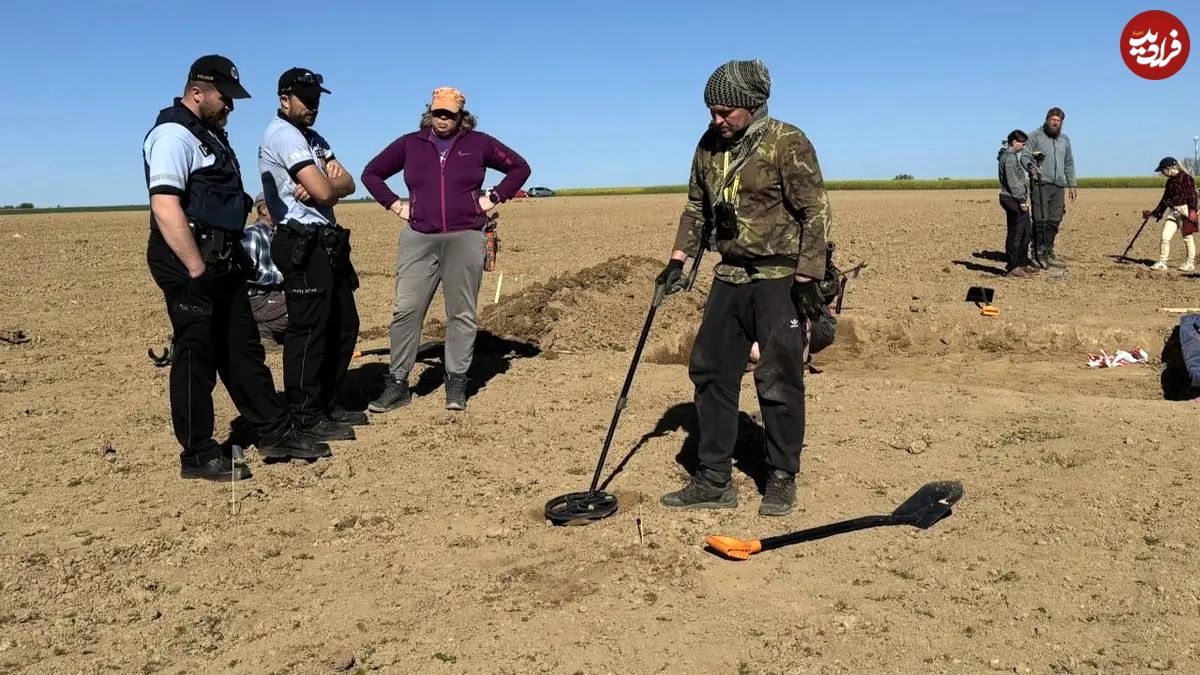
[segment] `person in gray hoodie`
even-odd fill
[[[1044,270],[1052,267],[1063,268],[1067,267],[1055,255],[1055,243],[1065,211],[1065,195],[1073,202],[1077,196],[1077,186],[1072,148],[1069,137],[1061,131],[1066,116],[1062,108],[1052,107],[1047,112],[1044,124],[1030,134],[1025,150],[1038,162],[1038,169],[1032,172],[1031,191],[1031,202],[1033,221],[1033,263]]]
[[[1031,227],[1029,212],[1028,164],[1033,160],[1027,155],[1021,153],[1029,137],[1022,130],[1012,130],[998,153],[998,174],[1000,185],[999,201],[1006,214],[1007,234],[1005,247],[1007,277],[1025,277],[1036,274],[1039,270],[1029,258]]]

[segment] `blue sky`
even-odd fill
[[[141,3],[68,1],[63,3],[9,3],[4,10],[5,40],[0,42],[4,90],[0,110],[0,203],[90,205],[146,202],[140,145],[157,112],[178,95],[192,59],[213,51],[233,58],[254,98],[239,103],[228,128],[242,163],[254,163],[258,140],[276,106],[274,85],[281,71],[296,64],[322,72],[333,94],[323,101],[318,127],[354,174],[392,139],[413,129],[432,89],[445,84],[462,88],[483,129],[523,154],[535,169],[529,184],[561,187],[685,183],[694,144],[708,121],[701,94],[710,71],[729,58],[762,58],[773,73],[771,113],[809,133],[828,179],[915,177],[987,177],[995,174],[995,149],[1011,128],[1033,129],[1051,105],[1063,107],[1080,176],[1149,174],[1162,155],[1191,156],[1200,124],[1200,54],[1194,49],[1182,71],[1165,81],[1141,80],[1126,69],[1119,54],[1120,31],[1134,15],[1146,9],[1167,9],[1200,38],[1200,3],[1164,1],[1149,6],[1126,2],[860,2],[776,4],[727,2],[442,3],[270,2]]]

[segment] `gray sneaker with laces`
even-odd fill
[[[675,508],[735,508],[738,503],[737,489],[730,479],[717,476],[700,469],[690,478],[687,484],[680,490],[663,495],[660,501],[663,506]]]

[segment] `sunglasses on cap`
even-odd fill
[[[308,71],[292,72],[287,73],[281,79],[281,85],[279,93],[293,93],[297,90],[316,90],[326,93],[330,91],[324,88],[324,79],[322,75]]]
[[[445,120],[454,119],[458,116],[458,113],[443,109],[435,109],[430,112],[431,116],[436,118]]]

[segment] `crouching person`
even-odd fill
[[[255,200],[254,206],[257,216],[256,222],[246,228],[242,241],[248,263],[247,284],[251,310],[264,346],[270,344],[282,345],[287,326],[287,308],[282,286],[283,276],[271,257],[271,245],[276,231],[275,224],[266,205],[263,193],[259,193]]]

